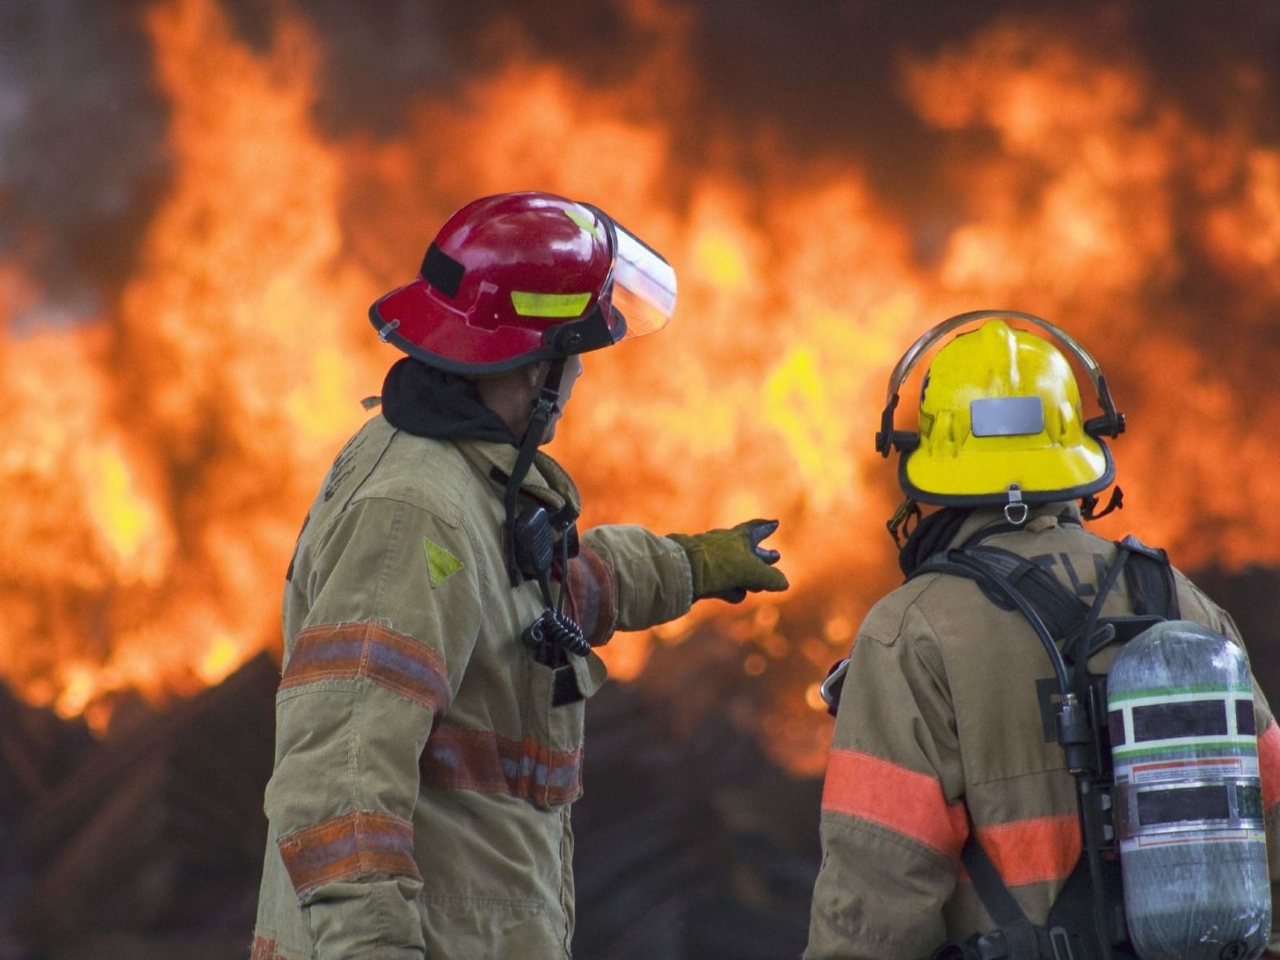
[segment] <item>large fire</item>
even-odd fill
[[[871,452],[889,368],[923,328],[960,310],[1001,306],[1039,313],[1071,330],[1098,355],[1132,430],[1115,445],[1127,508],[1104,532],[1136,528],[1184,565],[1280,561],[1280,479],[1272,470],[1280,397],[1259,374],[1279,368],[1272,323],[1280,289],[1280,151],[1255,144],[1247,115],[1209,131],[1158,90],[1140,63],[1097,54],[1084,40],[1029,20],[1001,21],[938,54],[901,59],[900,91],[949,154],[949,180],[926,188],[965,199],[931,256],[919,254],[918,231],[855,163],[806,159],[775,137],[741,141],[710,131],[712,163],[687,161],[669,119],[694,82],[687,42],[691,16],[660,0],[633,0],[627,14],[657,38],[636,75],[595,88],[536,56],[514,56],[450,96],[418,93],[409,126],[394,138],[324,134],[314,118],[324,52],[301,18],[282,12],[270,43],[252,47],[235,33],[217,0],[162,0],[146,13],[158,85],[171,106],[167,141],[175,176],[146,230],[141,260],[119,298],[86,322],[41,321],[42,288],[17,265],[0,262],[0,493],[1,675],[31,700],[105,724],[115,690],[138,689],[157,697],[215,682],[256,651],[277,645],[280,578],[313,489],[394,355],[373,337],[363,313],[388,283],[409,279],[432,229],[459,203],[489,192],[536,187],[599,203],[667,254],[681,278],[677,320],[662,334],[592,356],[554,450],[583,488],[587,522],[639,522],[665,533],[776,515],[790,594],[733,608],[703,603],[687,619],[647,634],[618,637],[605,653],[616,676],[635,677],[653,647],[711,627],[751,645],[742,684],[766,684],[774,707],[761,724],[773,753],[795,771],[820,770],[828,731],[815,684],[846,647],[865,607],[899,578],[883,521],[894,508],[893,466]],[[1218,316],[1192,315],[1177,294],[1198,264],[1234,281]]]

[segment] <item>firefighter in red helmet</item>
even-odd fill
[[[270,827],[254,942],[254,959],[569,958],[574,919],[570,806],[581,793],[584,704],[606,677],[595,648],[618,630],[638,630],[681,616],[700,598],[740,600],[750,591],[786,589],[775,551],[760,546],[777,521],[755,520],[703,534],[660,536],[637,526],[599,526],[578,534],[579,494],[565,471],[539,448],[552,437],[586,353],[665,326],[675,306],[675,274],[662,257],[597,208],[545,193],[514,193],[478,199],[449,218],[427,251],[418,278],[375,301],[369,315],[379,337],[408,354],[390,366],[379,411],[339,452],[307,516],[289,569],[283,605],[285,654],[277,706],[276,763],[264,800]]]

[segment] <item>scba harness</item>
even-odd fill
[[[1128,949],[1115,836],[1110,816],[1111,757],[1107,736],[1106,677],[1089,671],[1088,660],[1112,643],[1124,643],[1161,619],[1177,619],[1179,612],[1172,572],[1166,554],[1128,537],[1118,543],[1116,558],[1102,576],[1093,605],[1088,605],[1037,563],[1011,551],[982,543],[983,539],[1005,531],[1001,528],[984,530],[960,547],[935,554],[911,574],[942,573],[973,579],[988,599],[1003,609],[1019,611],[1034,629],[1054,665],[1055,679],[1037,684],[1047,739],[1056,739],[1066,752],[1067,768],[1076,780],[1082,831],[1082,854],[1043,926],[1030,923],[971,828],[960,857],[997,929],[964,942],[944,945],[935,955],[936,960],[1081,960],[1093,957],[1136,958]],[[1102,604],[1122,574],[1134,607],[1132,616],[1101,618]]]
[[[1021,613],[1034,629],[1054,667],[1054,678],[1036,683],[1047,740],[1059,742],[1076,785],[1082,840],[1081,855],[1042,926],[1029,921],[971,828],[960,857],[997,929],[939,948],[933,960],[1145,960],[1155,957],[1238,960],[1259,955],[1270,929],[1270,902],[1251,680],[1243,653],[1226,636],[1180,618],[1175,581],[1166,554],[1129,536],[1116,543],[1116,557],[1102,574],[1093,603],[1088,605],[1033,560],[981,541],[1005,530],[989,527],[961,546],[933,555],[908,576],[940,573],[971,578],[993,604]],[[1131,602],[1130,616],[1101,617],[1102,604],[1123,575]],[[1112,644],[1120,647],[1107,674],[1091,673],[1088,660]]]

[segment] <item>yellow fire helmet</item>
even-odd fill
[[[1065,332],[1037,316],[1015,311],[975,311],[950,318],[924,334],[908,349],[893,371],[876,447],[886,458],[894,448],[900,452],[899,483],[910,500],[947,506],[1004,505],[1010,522],[1025,520],[1027,504],[1084,498],[1114,482],[1114,463],[1102,436],[1117,437],[1124,429],[1124,417],[1114,407],[1106,381],[1093,357]],[[959,334],[938,351],[926,373],[921,393],[918,433],[894,430],[893,419],[900,387],[919,359],[933,345],[957,328],[980,322],[979,328]],[[1063,353],[1043,336],[1009,325],[1016,320],[1039,328],[1058,340],[1088,370],[1104,415],[1084,420],[1078,384]]]

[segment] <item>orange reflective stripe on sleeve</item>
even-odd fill
[[[1280,800],[1280,728],[1273,718],[1258,740],[1258,756],[1260,776],[1265,810],[1270,811]]]
[[[300,898],[328,882],[399,876],[421,879],[413,854],[413,826],[409,821],[391,814],[360,811],[355,811],[298,831],[278,840],[278,847],[296,893]]]
[[[572,604],[574,617],[582,627],[587,640],[595,645],[608,639],[607,633],[616,618],[617,602],[612,571],[604,559],[592,549],[584,546],[577,557],[571,559],[569,565],[569,598]]]
[[[833,747],[829,756],[821,809],[865,820],[893,830],[953,859],[958,857],[968,832],[966,813],[962,803],[947,803],[937,779],[861,752]]]
[[[1072,872],[1080,856],[1082,843],[1078,814],[1064,814],[976,828],[977,838],[999,872],[1006,885],[1012,887],[1041,882],[1063,880]]]
[[[281,689],[305,685],[323,680],[365,678],[433,710],[442,710],[451,701],[451,691],[442,659],[436,651],[415,639],[376,621],[320,625],[301,631],[293,648],[280,683]]]

